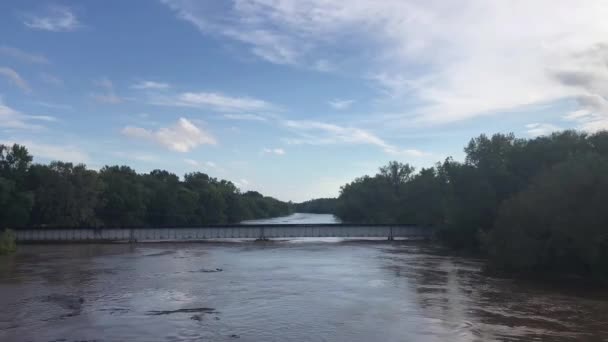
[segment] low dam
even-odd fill
[[[403,224],[389,225],[340,224],[238,224],[234,225],[224,225],[193,227],[147,228],[29,228],[15,230],[18,242],[59,242],[66,241],[81,242],[137,242],[178,241],[221,239],[228,239],[232,238],[266,240],[276,238],[323,237],[354,238],[384,238],[391,240],[397,238],[420,239],[428,239],[432,237],[435,230],[431,227]]]

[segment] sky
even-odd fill
[[[340,186],[393,160],[410,163],[418,168],[431,166],[449,156],[462,161],[465,143],[479,134],[513,133],[526,139],[569,128],[593,132],[608,128],[608,6],[605,0],[537,0],[533,1],[439,0],[275,0],[45,1],[5,0],[0,3],[0,142],[25,144],[37,162],[68,161],[99,169],[105,165],[129,165],[141,173],[161,168],[180,175],[197,171],[234,182],[242,191],[255,190],[282,200],[302,201],[313,198],[338,196]]]

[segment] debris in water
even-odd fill
[[[215,310],[216,309],[203,307],[204,308],[190,308],[186,309],[168,310],[164,310],[160,311],[156,310],[148,311],[147,314],[148,315],[156,316],[161,315],[167,315],[177,313],[206,313],[210,314],[215,313],[219,313]]]
[[[206,273],[210,273],[221,272],[224,270],[221,268],[216,268],[214,269],[202,269],[197,272],[199,272]]]

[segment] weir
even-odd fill
[[[404,224],[386,225],[346,224],[238,224],[234,225],[221,225],[194,227],[142,228],[27,228],[15,230],[17,241],[22,242],[146,242],[169,241],[187,241],[221,239],[250,239],[263,240],[287,238],[312,237],[363,238],[385,238],[392,241],[396,238],[419,239],[430,239],[434,234],[434,229],[430,227]]]

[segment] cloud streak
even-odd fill
[[[167,83],[151,81],[143,81],[136,83],[131,86],[132,89],[145,90],[162,90],[170,88],[170,85]]]
[[[315,121],[300,121],[288,120],[283,122],[284,126],[296,133],[300,138],[291,139],[285,139],[288,144],[329,145],[335,144],[366,145],[370,145],[379,147],[386,153],[396,156],[419,157],[426,156],[429,154],[416,149],[402,149],[388,143],[376,135],[368,131],[354,127],[348,127]]]
[[[0,76],[3,76],[8,79],[11,83],[15,85],[27,93],[31,92],[31,89],[29,85],[21,76],[21,75],[14,70],[10,68],[6,67],[0,67]]]
[[[25,26],[31,29],[55,32],[66,32],[73,31],[79,28],[81,25],[77,17],[69,7],[61,6],[57,6],[49,6],[37,12],[30,12],[22,14],[23,23]]]
[[[331,107],[337,110],[344,110],[350,108],[350,107],[354,102],[354,100],[339,99],[335,99],[328,102]]]
[[[36,130],[44,128],[44,127],[38,124],[32,123],[32,121],[36,122],[37,121],[52,122],[56,121],[56,118],[51,116],[37,115],[28,115],[14,109],[6,105],[0,97],[0,128],[21,129]]]
[[[262,151],[265,154],[272,154],[282,156],[280,155],[285,155],[285,150],[281,148],[263,148]]]
[[[196,126],[191,122],[184,118],[180,118],[173,126],[160,128],[159,130],[154,131],[139,127],[129,126],[125,127],[122,131],[124,135],[132,138],[145,140],[154,142],[170,150],[183,153],[187,152],[199,146],[208,144],[213,145],[217,144],[215,138],[207,132]]]
[[[250,97],[237,97],[215,92],[185,92],[170,96],[155,96],[151,98],[150,103],[157,105],[198,108],[203,109],[212,109],[220,112],[235,113],[249,112],[272,111],[277,107],[266,101]]]
[[[38,64],[50,64],[49,60],[43,55],[32,54],[14,47],[2,45],[0,48],[0,54],[11,57],[16,59],[27,63]]]
[[[255,55],[270,63],[293,65],[311,65],[320,60],[339,69],[345,67],[343,60],[352,61],[356,54],[354,69],[361,78],[372,82],[383,95],[379,102],[408,108],[407,112],[376,118],[377,122],[388,127],[415,125],[438,125],[563,101],[598,95],[605,99],[608,79],[604,49],[608,41],[608,8],[603,0],[590,0],[580,7],[567,0],[505,1],[464,0],[455,5],[447,1],[387,0],[352,0],[346,4],[320,0],[287,0],[283,1],[239,0],[219,7],[192,0],[163,0],[180,18],[193,24],[205,34],[219,35],[241,43]],[[582,109],[592,111],[596,117],[582,123],[579,127],[594,129],[605,126],[607,113],[602,105],[591,109],[579,100]],[[363,47],[374,50],[373,56],[358,53]]]

